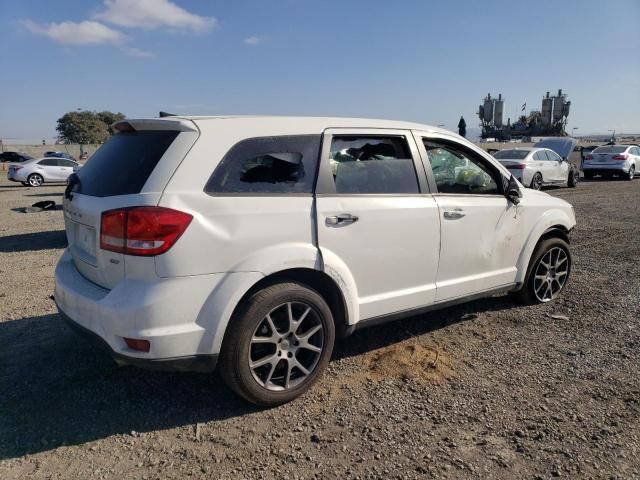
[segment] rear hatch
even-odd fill
[[[610,146],[602,146],[595,149],[585,158],[585,162],[593,164],[606,166],[615,165],[620,165],[620,160],[624,160],[623,154],[624,155],[628,147],[612,145]]]
[[[126,267],[126,255],[100,249],[100,228],[103,211],[134,206],[157,206],[163,189],[175,170],[197,138],[197,129],[191,121],[179,119],[153,119],[149,120],[129,120],[115,124],[116,133],[106,142],[76,174],[65,191],[64,210],[65,226],[70,251],[77,269],[85,278],[109,290],[125,277]]]
[[[495,152],[493,156],[515,176],[519,178],[521,176],[522,172],[526,166],[526,158],[530,151],[522,149],[506,149]]]

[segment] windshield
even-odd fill
[[[494,156],[497,159],[524,159],[530,152],[526,150],[502,150],[495,153]]]
[[[614,154],[623,153],[628,148],[625,146],[601,146],[592,151],[594,152],[592,153]]]

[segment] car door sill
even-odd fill
[[[455,298],[420,307],[409,309],[369,318],[360,321],[355,324],[347,326],[344,331],[344,336],[348,336],[358,330],[369,327],[382,324],[393,321],[418,315],[432,311],[441,309],[476,300],[511,291],[518,287],[520,283],[513,283],[482,291],[469,295]]]

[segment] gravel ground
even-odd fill
[[[62,187],[26,188],[0,180],[0,459],[0,478],[410,478],[640,478],[640,261],[640,181],[583,182],[576,190],[559,189],[548,192],[574,203],[579,224],[572,236],[574,267],[569,287],[554,304],[530,307],[515,306],[507,297],[497,297],[362,331],[338,344],[328,371],[311,393],[288,405],[270,410],[261,410],[234,397],[214,375],[149,372],[115,365],[108,357],[83,342],[60,321],[51,298],[54,266],[66,243],[61,211],[26,214],[11,210],[44,199],[62,200]]]

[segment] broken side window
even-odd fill
[[[336,193],[369,194],[408,194],[419,193],[419,186],[414,164],[406,139],[401,136],[346,136],[333,136],[329,159],[335,183]]]
[[[280,194],[295,193],[312,193],[320,145],[320,135],[296,135],[294,136],[283,136],[261,137],[244,140],[234,145],[220,162],[214,171],[205,188],[206,193],[269,193]]]

